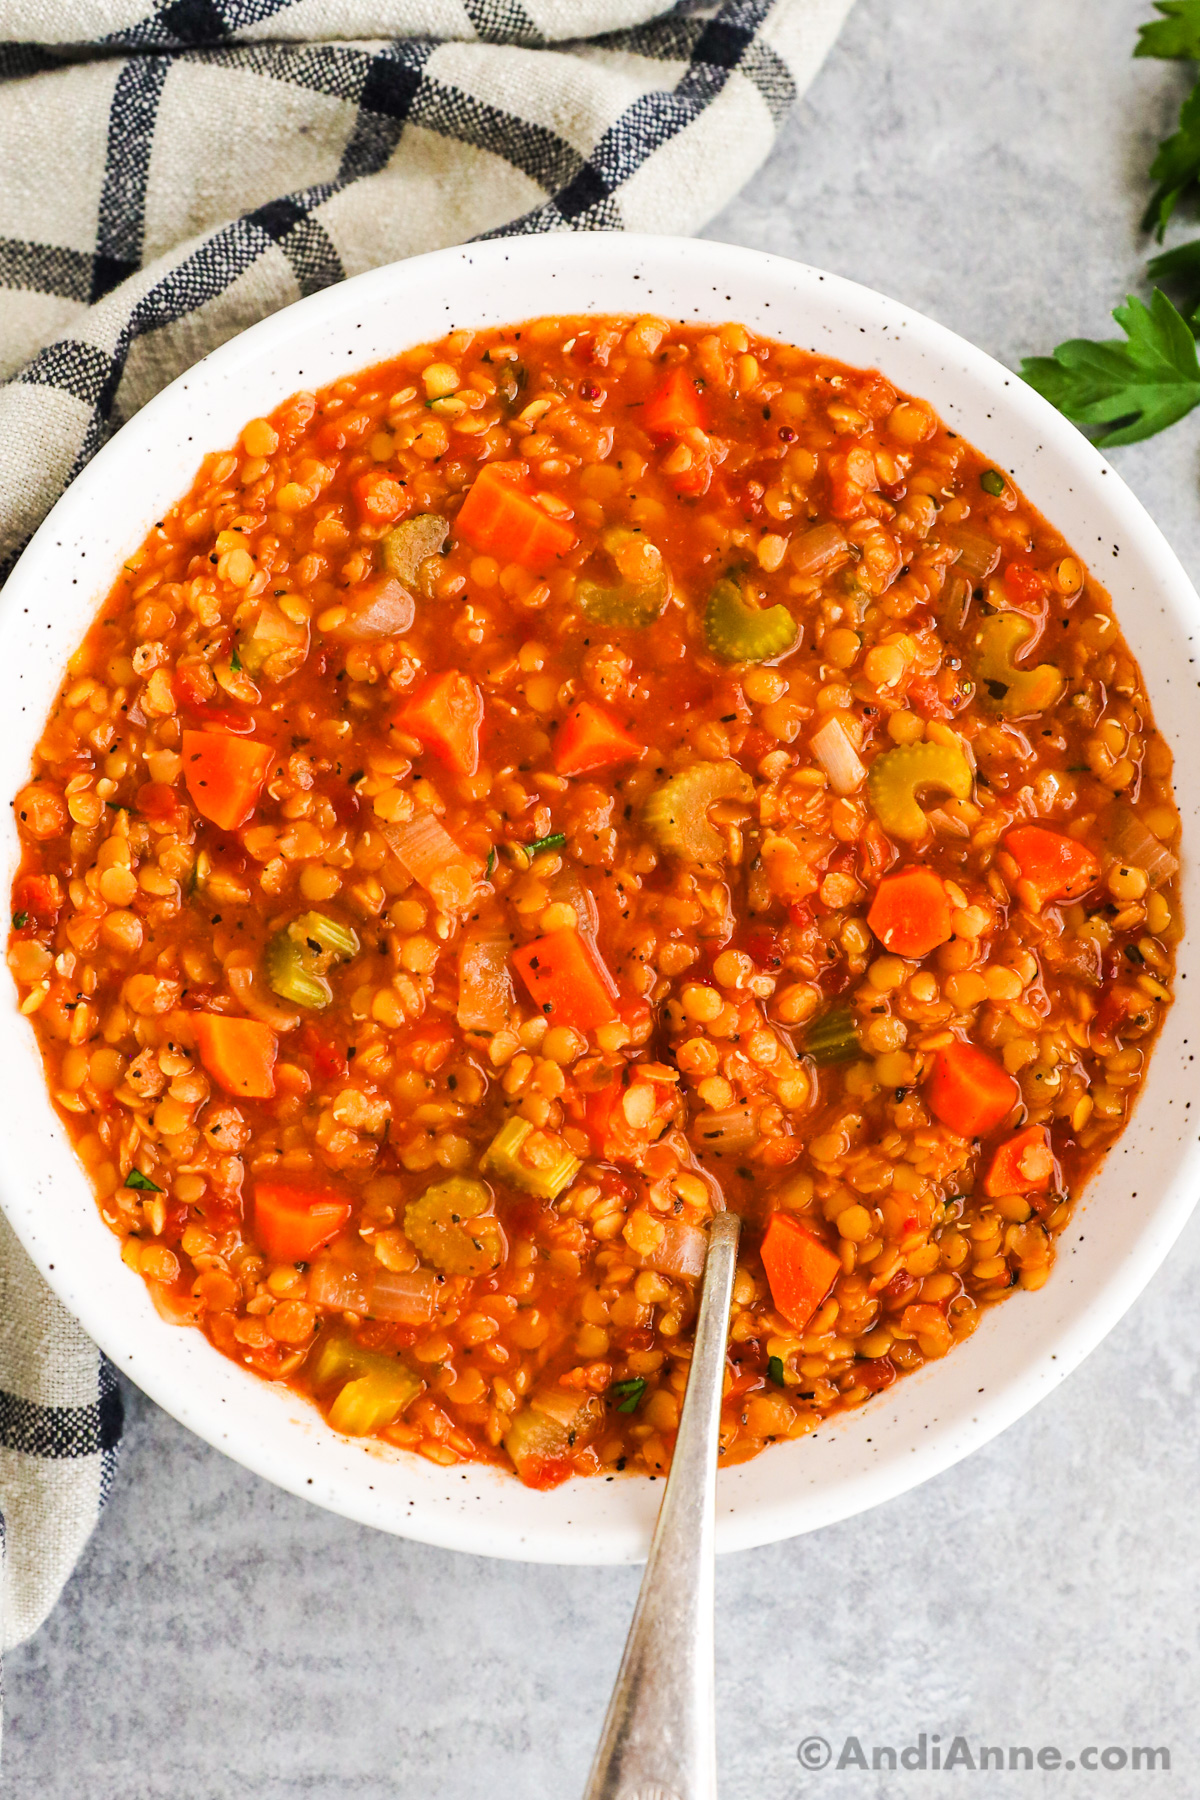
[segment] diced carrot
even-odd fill
[[[375,524],[392,524],[409,508],[411,503],[406,490],[394,477],[381,467],[366,471],[353,484],[354,496],[363,520]]]
[[[496,555],[503,563],[515,562],[533,570],[543,570],[567,554],[576,545],[576,534],[565,521],[553,518],[523,490],[518,475],[503,464],[486,464],[476,477],[464,500],[457,517],[457,531],[477,549]]]
[[[274,753],[269,746],[220,731],[183,730],[182,749],[186,789],[201,814],[225,830],[236,830],[246,823],[254,811]]]
[[[772,1214],[762,1242],[760,1253],[770,1286],[774,1307],[795,1328],[802,1331],[825,1298],[842,1267],[839,1256],[789,1214],[777,1211]]]
[[[252,1020],[199,1011],[192,1018],[203,1065],[226,1091],[238,1098],[271,1099],[275,1094],[274,1069],[278,1046],[275,1034],[266,1024]]]
[[[564,1024],[585,1032],[617,1019],[617,987],[597,954],[573,927],[567,927],[532,941],[514,953],[512,959],[533,1000],[552,1025]]]
[[[884,877],[880,882],[867,918],[868,925],[883,947],[897,956],[920,959],[952,937],[951,907],[944,883],[934,871],[925,867],[915,866]]]
[[[1041,825],[1027,825],[1009,831],[1003,840],[1003,847],[1019,866],[1023,883],[1028,885],[1028,895],[1021,895],[1038,911],[1049,902],[1062,899],[1075,900],[1094,885],[1100,874],[1100,860],[1090,849],[1075,839]]]
[[[705,429],[706,413],[694,378],[685,364],[675,365],[664,381],[645,403],[642,420],[647,431],[657,436],[682,436],[691,429]]]
[[[484,715],[483,701],[475,682],[462,671],[452,670],[427,679],[395,716],[394,723],[398,729],[419,739],[421,743],[451,769],[463,775],[475,775],[479,760],[479,735]]]
[[[554,763],[559,774],[570,776],[611,768],[642,757],[646,747],[639,743],[609,714],[589,701],[583,701],[568,715],[559,728],[554,747]]]
[[[308,1262],[339,1233],[351,1216],[351,1203],[330,1192],[275,1180],[261,1180],[256,1183],[254,1196],[255,1232],[259,1242],[273,1260],[282,1263]]]
[[[956,1041],[938,1053],[925,1089],[925,1097],[932,1112],[948,1128],[967,1138],[986,1136],[1000,1124],[1021,1097],[1018,1082],[990,1057],[969,1043]]]
[[[1056,1165],[1047,1130],[1043,1125],[1030,1125],[997,1147],[984,1178],[983,1189],[988,1196],[1021,1195],[1048,1189],[1053,1181]]]

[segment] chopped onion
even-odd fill
[[[599,929],[599,917],[597,901],[581,870],[576,865],[566,864],[557,876],[553,877],[551,885],[555,900],[570,905],[576,913],[576,928],[581,936],[594,942]]]
[[[1105,812],[1102,822],[1109,845],[1122,862],[1130,864],[1144,871],[1152,887],[1156,887],[1175,874],[1179,867],[1179,860],[1164,847],[1127,803],[1115,802]]]
[[[227,969],[226,976],[230,988],[245,1011],[279,1032],[287,1032],[300,1024],[300,1014],[281,1007],[265,988],[252,968],[234,966]]]
[[[381,825],[381,830],[403,867],[431,896],[441,911],[449,913],[463,910],[470,904],[475,888],[475,879],[471,861],[430,811],[417,813],[406,826]]]
[[[866,770],[839,719],[831,715],[810,740],[810,748],[827,774],[834,792],[843,796],[856,792],[865,779]]]
[[[790,554],[794,570],[801,577],[809,578],[823,573],[845,556],[848,551],[847,539],[838,526],[831,521],[811,528],[792,542]]]
[[[377,1266],[371,1279],[370,1294],[365,1310],[368,1317],[410,1325],[426,1324],[433,1317],[438,1281],[433,1271],[423,1269],[408,1273],[396,1273]]]
[[[697,1115],[692,1130],[693,1140],[705,1147],[721,1151],[741,1149],[756,1141],[758,1134],[754,1109],[746,1105],[738,1105],[723,1110]]]
[[[946,528],[943,534],[947,542],[958,550],[956,566],[974,582],[986,579],[994,570],[1000,559],[1000,547],[987,537],[960,526]]]
[[[462,1029],[495,1032],[506,1026],[514,1000],[514,993],[509,961],[513,940],[507,933],[467,938],[461,948],[459,958],[459,989],[457,1020]]]
[[[664,1235],[657,1247],[642,1259],[645,1266],[677,1279],[696,1279],[702,1274],[707,1251],[707,1235],[701,1227],[676,1219],[660,1220]]]
[[[339,1311],[352,1311],[365,1314],[367,1307],[367,1281],[361,1273],[342,1259],[324,1253],[316,1259],[309,1270],[307,1294],[310,1304],[319,1305]]]
[[[394,576],[386,576],[374,583],[363,593],[361,601],[338,628],[338,635],[355,641],[376,640],[402,634],[411,628],[415,617],[415,599]]]
[[[955,635],[961,632],[965,625],[972,598],[972,587],[965,574],[956,569],[951,571],[944,588],[941,601],[941,626],[946,634]]]

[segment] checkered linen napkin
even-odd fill
[[[113,430],[170,380],[253,321],[353,273],[437,247],[493,235],[621,228],[679,233],[697,229],[741,187],[768,152],[781,119],[814,75],[852,0],[736,0],[665,7],[662,0],[1,0],[0,38],[0,573],[10,565],[61,491]],[[48,1291],[0,1217],[0,1560],[0,1648],[31,1635],[52,1607],[96,1519],[112,1476],[122,1417],[111,1369]]]

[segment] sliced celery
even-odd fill
[[[1018,667],[1014,663],[1015,654],[1034,636],[1033,622],[1018,612],[1001,612],[983,619],[976,635],[977,652],[974,670],[981,705],[1005,718],[1015,719],[1043,712],[1056,704],[1065,690],[1065,681],[1055,664],[1044,663],[1031,667]]]
[[[331,984],[308,966],[309,959],[302,943],[296,942],[285,929],[268,942],[264,957],[264,967],[269,986],[282,999],[310,1010],[322,1010],[330,1005],[333,997]]]
[[[928,823],[917,797],[919,793],[933,789],[966,802],[972,793],[972,771],[963,752],[953,745],[928,740],[891,749],[877,756],[868,771],[867,784],[868,799],[883,829],[890,836],[906,842],[919,842],[928,832]]]
[[[405,1208],[404,1231],[416,1252],[428,1263],[446,1275],[482,1275],[495,1269],[503,1262],[507,1247],[502,1229],[491,1211],[492,1198],[484,1183],[459,1175],[432,1186]]]
[[[334,1428],[349,1435],[368,1435],[393,1422],[425,1384],[397,1358],[362,1348],[347,1337],[326,1337],[320,1342],[310,1369],[314,1385],[320,1388],[342,1383],[328,1415]]]
[[[644,628],[660,617],[666,604],[667,588],[665,575],[639,588],[623,582],[613,586],[604,586],[582,579],[576,589],[577,602],[586,617],[596,623],[612,627]]]
[[[747,802],[753,799],[753,785],[749,776],[733,761],[697,763],[677,773],[652,791],[643,807],[643,825],[664,852],[703,864],[722,860],[726,842],[707,819],[708,810],[716,801],[732,799]]]
[[[386,533],[383,540],[383,553],[386,569],[409,588],[416,584],[420,565],[429,557],[441,553],[449,532],[448,521],[436,514],[419,514],[403,521]]]
[[[574,1179],[582,1165],[562,1140],[545,1131],[537,1130],[530,1121],[513,1116],[503,1126],[485,1153],[481,1166],[488,1172],[542,1199],[553,1201]]]
[[[336,961],[349,961],[360,949],[358,936],[351,928],[318,912],[310,912],[302,915],[268,942],[264,959],[265,972],[271,989],[283,999],[311,1010],[322,1010],[332,1002],[333,993],[325,974]]]
[[[514,1418],[503,1444],[522,1479],[538,1486],[545,1463],[560,1462],[585,1445],[597,1432],[603,1421],[603,1409],[597,1398],[558,1388],[548,1388],[534,1393],[529,1402]]]
[[[714,587],[705,612],[704,629],[707,646],[716,656],[729,663],[758,663],[781,655],[795,646],[800,630],[791,612],[782,603],[763,610],[751,605],[733,580],[723,579]]]
[[[328,1415],[330,1425],[348,1435],[369,1435],[392,1423],[421,1390],[423,1383],[397,1363],[393,1370],[375,1371],[347,1382],[336,1395]]]
[[[862,1053],[854,1018],[847,1007],[835,1006],[811,1024],[804,1034],[801,1045],[803,1053],[819,1066],[831,1066],[852,1060]]]

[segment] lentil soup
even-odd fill
[[[486,1458],[543,1487],[576,1473],[667,1469],[684,1390],[707,1219],[724,1198],[748,1218],[731,1323],[721,1454],[729,1464],[855,1406],[972,1333],[986,1306],[1049,1278],[1056,1241],[1089,1174],[1123,1128],[1171,989],[1178,914],[1171,762],[1104,592],[1013,481],[887,380],[727,327],[588,317],[453,335],[256,418],[133,552],[67,674],[16,807],[25,855],[13,889],[9,964],[41,1045],[50,1088],[123,1254],[171,1323],[200,1326],[225,1355],[310,1395],[338,1430],[418,1451],[438,1463]]]

